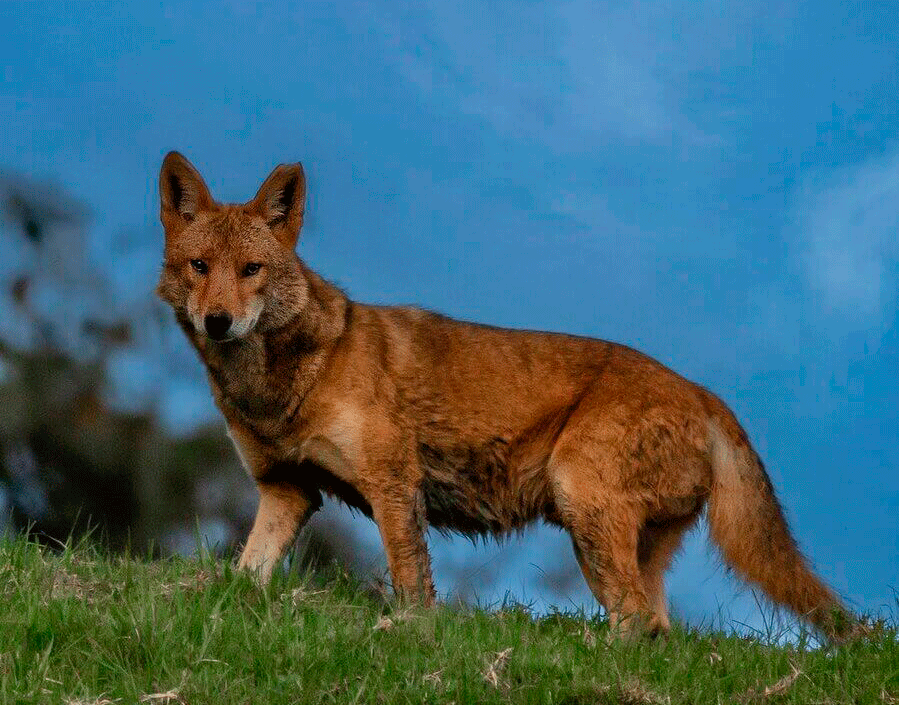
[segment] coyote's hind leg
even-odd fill
[[[660,524],[647,523],[640,531],[638,545],[638,561],[646,595],[653,613],[649,627],[652,632],[667,632],[670,628],[664,584],[664,575],[681,543],[685,533],[696,520],[696,514],[687,518]]]
[[[626,510],[617,510],[607,506],[601,509],[593,508],[580,508],[573,511],[569,527],[575,554],[588,585],[601,605],[605,608],[611,627],[623,635],[641,632],[654,623],[651,605],[645,590],[637,559],[638,527]]]
[[[594,457],[587,459],[579,451],[565,452],[557,448],[549,469],[555,488],[555,502],[563,525],[570,532],[576,557],[589,587],[606,611],[612,627],[622,633],[640,631],[651,623],[653,610],[646,592],[638,561],[639,530],[644,525],[644,512],[641,506],[625,495],[597,482],[597,478],[607,478],[614,474]]]

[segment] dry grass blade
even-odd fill
[[[69,597],[73,597],[80,600],[89,599],[92,591],[92,586],[89,582],[82,580],[79,576],[69,572],[62,568],[54,571],[50,592],[51,599],[61,599]]]
[[[187,705],[187,701],[182,698],[175,689],[170,691],[151,694],[140,695],[140,701],[154,703],[158,702],[163,703],[176,702],[182,705]]]
[[[792,687],[802,673],[791,661],[790,665],[791,673],[783,677],[776,682],[766,687],[760,692],[751,689],[743,695],[742,700],[748,701],[764,699],[779,695],[784,693]]]
[[[630,681],[619,686],[618,691],[618,701],[624,705],[670,705],[671,700],[669,696],[663,696],[652,691],[642,684],[636,681]]]
[[[213,580],[219,577],[217,572],[205,570],[198,570],[195,573],[173,583],[163,583],[161,592],[169,597],[177,592],[199,592],[206,588]]]
[[[495,658],[488,666],[483,675],[485,681],[495,688],[500,687],[500,676],[507,663],[509,655],[512,650],[511,646],[501,651],[496,653]]]
[[[899,697],[894,696],[887,693],[885,689],[881,689],[880,696],[881,701],[887,705],[899,705]]]
[[[783,693],[790,688],[794,684],[801,674],[801,672],[792,662],[790,665],[792,672],[786,676],[785,676],[770,686],[767,686],[763,692],[763,697],[769,697]]]
[[[315,597],[328,594],[326,590],[311,590],[306,587],[297,587],[290,592],[290,599],[295,606],[302,604],[308,603]]]
[[[385,616],[380,616],[373,628],[374,631],[386,631],[392,629],[395,623],[390,618]]]
[[[423,676],[423,680],[425,683],[429,683],[435,686],[440,685],[442,681],[441,675],[444,669],[440,669],[440,670],[427,674]]]
[[[120,700],[111,700],[101,696],[94,700],[83,700],[79,699],[73,700],[66,700],[64,705],[114,705]]]

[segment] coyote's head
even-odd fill
[[[165,261],[157,291],[160,297],[172,305],[183,325],[192,327],[196,333],[214,341],[226,341],[244,337],[255,330],[274,330],[284,325],[302,309],[308,296],[307,285],[295,247],[303,219],[306,180],[300,163],[278,166],[263,183],[254,199],[242,205],[219,204],[213,199],[201,176],[185,157],[172,151],[164,159],[160,175],[161,219],[165,229]]]

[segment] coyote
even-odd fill
[[[176,151],[165,157],[160,174],[161,219],[165,229],[165,260],[158,289],[207,367],[211,388],[239,456],[259,488],[259,511],[238,563],[266,582],[306,521],[328,493],[373,518],[381,534],[394,590],[409,599],[432,605],[435,597],[425,536],[429,526],[473,536],[503,535],[539,518],[568,531],[583,575],[616,631],[657,633],[670,627],[662,578],[684,535],[707,505],[711,534],[727,561],[741,576],[833,638],[846,632],[855,619],[810,570],[793,540],[763,465],[731,411],[714,395],[636,350],[611,342],[570,335],[507,329],[459,321],[417,308],[366,305],[352,300],[309,268],[294,251],[304,218],[305,178],[300,163],[275,167],[252,200],[239,206],[215,202],[197,170]]]

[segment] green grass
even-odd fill
[[[776,646],[718,633],[676,630],[665,640],[610,641],[604,623],[581,615],[534,616],[521,606],[487,611],[463,608],[404,609],[338,575],[326,580],[288,574],[263,591],[227,564],[212,559],[144,561],[107,556],[86,546],[49,551],[23,539],[0,539],[0,703],[178,703],[226,705],[232,703],[568,703],[899,703],[899,645],[894,628],[879,627],[872,638],[833,649]]]

